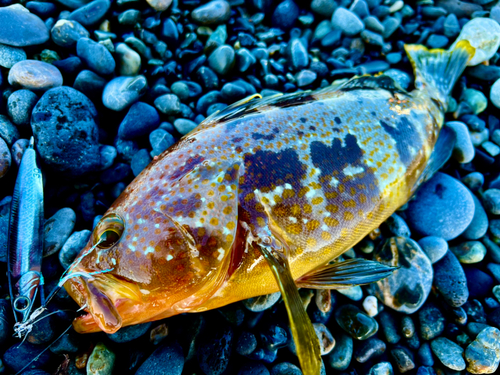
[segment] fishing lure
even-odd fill
[[[411,197],[419,185],[441,167],[450,155],[455,140],[451,132],[441,132],[449,93],[475,51],[467,41],[460,41],[452,51],[427,49],[421,46],[409,45],[405,47],[415,71],[415,90],[410,93],[402,89],[387,75],[356,77],[341,86],[262,99],[252,98],[239,102],[208,118],[182,140],[159,156],[126,188],[97,225],[88,244],[65,277],[65,289],[87,313],[73,321],[77,332],[115,332],[123,326],[161,319],[184,312],[198,312],[220,307],[239,300],[280,291],[287,310],[303,374],[319,374],[320,363],[319,344],[296,287],[325,289],[342,288],[373,282],[389,275],[394,269],[375,262],[357,259],[331,263],[380,224]]]
[[[9,225],[8,246],[8,276],[11,301],[16,323],[14,329],[16,334],[21,337],[27,333],[25,323],[29,320],[38,291],[42,304],[44,299],[43,290],[43,278],[41,270],[43,247],[44,214],[43,205],[43,187],[41,170],[37,166],[33,136],[22,157],[12,199]]]

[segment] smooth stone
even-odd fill
[[[444,257],[449,247],[447,242],[443,238],[435,236],[429,236],[419,239],[418,243],[422,249],[430,259],[431,263],[435,263]]]
[[[270,375],[270,373],[268,370],[265,365],[260,362],[246,362],[239,370],[237,374],[238,375]]]
[[[72,232],[76,221],[76,213],[70,208],[62,208],[55,213],[52,217],[45,221],[44,228],[44,243],[43,256],[46,257],[58,252],[63,246]]]
[[[181,135],[185,135],[189,133],[194,130],[197,126],[197,124],[193,121],[186,119],[176,119],[173,124],[175,128]]]
[[[175,115],[179,113],[181,109],[181,103],[179,99],[176,95],[172,94],[165,94],[155,99],[154,104],[157,109],[164,114],[169,115]]]
[[[364,340],[374,335],[378,330],[378,324],[376,320],[370,317],[355,306],[350,304],[340,306],[335,312],[335,318],[340,327],[349,334],[356,340]]]
[[[332,0],[312,0],[311,5],[311,9],[313,12],[328,18],[330,18],[332,15],[337,6],[337,5],[336,1]]]
[[[63,269],[68,269],[71,264],[88,242],[90,238],[92,232],[86,229],[81,231],[73,232],[65,242],[60,251],[58,255],[60,263]]]
[[[238,338],[235,348],[236,351],[239,355],[246,356],[250,355],[257,347],[257,340],[254,334],[250,332],[246,331],[243,331]]]
[[[388,311],[381,311],[378,316],[379,316],[379,321],[385,338],[388,343],[393,344],[397,344],[401,340],[401,336],[399,334],[399,329],[397,325],[396,321],[393,315]]]
[[[172,3],[172,0],[146,0],[151,7],[157,11],[160,11],[158,12],[164,11],[168,9]]]
[[[374,296],[367,296],[364,300],[362,305],[367,314],[371,317],[375,317],[378,313],[378,301],[376,297]]]
[[[88,38],[80,38],[77,42],[77,49],[76,47],[77,54],[88,67],[96,73],[105,75],[113,73],[115,69],[115,60],[107,48],[103,45]]]
[[[434,264],[434,286],[442,296],[447,304],[453,307],[458,307],[462,305],[467,301],[469,294],[465,273],[461,265],[455,255],[449,250],[442,259]]]
[[[411,79],[408,73],[402,71],[397,69],[389,69],[384,72],[384,75],[391,77],[400,87],[406,90],[409,86],[411,82]]]
[[[118,137],[127,140],[132,140],[150,133],[160,125],[160,117],[156,109],[150,105],[142,102],[138,102],[133,104],[120,124],[118,130]]]
[[[51,352],[46,351],[42,354],[44,347],[43,345],[34,345],[28,342],[24,342],[23,345],[19,345],[19,343],[15,343],[5,351],[2,357],[3,362],[7,368],[11,369],[13,374],[14,373],[20,372],[26,365],[29,370],[39,367],[45,367],[51,358]],[[37,361],[28,365],[31,360],[38,356],[40,356]]]
[[[437,337],[442,334],[445,328],[446,319],[445,318],[437,306],[433,303],[429,302],[430,303],[425,304],[418,313],[418,317],[420,325],[420,337],[425,340],[431,340]]]
[[[146,322],[148,323],[137,324],[120,328],[116,333],[110,334],[107,335],[110,340],[117,343],[126,343],[139,338],[147,333],[150,329],[152,324],[151,322]]]
[[[379,339],[373,337],[364,341],[358,345],[354,354],[354,357],[358,363],[365,363],[381,355],[385,352],[386,348],[385,342]]]
[[[409,350],[403,347],[397,346],[389,352],[391,356],[394,361],[394,364],[400,373],[404,373],[409,371],[415,368],[415,364],[412,357],[409,353]]]
[[[490,156],[495,157],[500,154],[500,147],[493,143],[489,141],[488,141],[481,143],[481,146]]]
[[[384,264],[400,268],[392,273],[389,277],[369,286],[369,291],[373,294],[387,306],[397,311],[410,314],[416,311],[424,304],[431,290],[433,277],[433,268],[430,260],[417,243],[409,238],[403,237],[394,237],[387,240],[382,247],[378,248],[374,253],[374,259]]]
[[[57,9],[56,5],[51,3],[39,1],[28,1],[26,4],[26,8],[31,12],[41,17],[50,17]]]
[[[140,55],[124,43],[119,43],[116,47],[116,51],[118,70],[119,74],[123,76],[134,76],[138,74],[140,70],[141,66],[141,59]]]
[[[329,330],[324,324],[320,323],[313,323],[314,329],[319,341],[320,345],[320,351],[322,356],[328,354],[332,351],[336,344],[335,340]]]
[[[15,64],[19,62],[27,59],[26,52],[21,48],[14,47],[2,44],[0,44],[0,66],[8,69],[12,68]]]
[[[475,49],[475,56],[468,62],[467,66],[474,66],[489,60],[497,51],[500,45],[500,25],[494,20],[487,18],[478,17],[471,20],[464,25],[458,37],[449,49],[454,49],[457,43],[462,40],[468,40]]]
[[[395,213],[388,217],[384,223],[385,227],[386,225],[390,231],[394,236],[399,237],[411,237],[411,232],[408,226],[405,221],[402,217]]]
[[[295,24],[299,16],[299,8],[297,4],[292,0],[283,0],[276,8],[272,15],[272,26],[287,31],[291,29]]]
[[[61,60],[54,60],[50,63],[60,70],[63,75],[73,76],[79,73],[83,69],[83,64],[80,58],[76,56],[71,56]]]
[[[474,158],[475,154],[475,150],[473,145],[471,141],[469,131],[467,127],[463,122],[457,121],[446,122],[446,126],[447,126],[453,130],[456,136],[456,140],[455,145],[453,149],[453,158],[460,163],[467,163],[471,162]]]
[[[0,138],[1,138],[5,141],[8,146],[12,146],[20,137],[20,134],[18,130],[5,115],[0,115]]]
[[[353,352],[353,339],[349,336],[345,334],[341,334],[340,337],[336,340],[336,344],[332,351],[328,356],[327,362],[332,369],[340,371],[346,370],[348,368],[352,358]]]
[[[84,38],[88,38],[90,34],[81,24],[76,21],[64,19],[59,19],[56,23],[51,30],[51,37],[54,43],[61,47],[70,48],[76,45],[79,39]]]
[[[103,90],[106,85],[107,81],[95,73],[89,70],[82,70],[78,75],[75,80],[73,86],[77,90],[88,96],[93,97],[99,97],[102,93]]]
[[[460,99],[464,100],[476,115],[483,112],[487,107],[488,101],[484,94],[480,91],[473,89],[468,89],[464,90]]]
[[[393,368],[390,362],[381,362],[377,364],[370,368],[368,375],[393,375],[394,373]]]
[[[34,135],[37,150],[47,165],[60,172],[65,172],[72,176],[78,176],[98,169],[100,165],[99,146],[98,142],[97,111],[91,101],[85,95],[74,89],[66,86],[48,90],[37,103],[33,110],[31,121],[31,126]]]
[[[483,200],[484,208],[490,213],[496,215],[500,215],[500,189],[489,189],[484,192],[483,196]]]
[[[199,367],[205,374],[210,375],[221,374],[228,368],[233,341],[233,329],[229,326],[218,324],[217,326],[202,333],[198,339],[196,347],[197,345],[196,355]]]
[[[112,374],[116,356],[115,354],[106,347],[104,343],[100,342],[94,348],[88,359],[86,367],[87,375],[110,375]]]
[[[486,213],[481,203],[477,197],[472,193],[472,199],[473,197],[475,207],[474,211],[474,215],[472,220],[470,224],[467,228],[462,234],[463,238],[471,240],[477,240],[483,237],[486,233],[488,229],[488,218]]]
[[[27,11],[22,11],[9,7],[2,7],[0,10],[0,25],[3,25],[0,29],[0,43],[3,44],[16,47],[23,47],[44,44],[49,38],[49,30],[43,21],[37,16]]]
[[[480,262],[483,260],[487,252],[485,246],[481,242],[477,241],[468,241],[462,243],[458,246],[450,248],[460,262],[464,264],[472,264]]]
[[[117,111],[123,110],[139,100],[139,99],[145,92],[147,88],[147,80],[144,76],[140,75],[135,77],[117,77],[108,82],[105,87],[102,95],[102,99],[104,106],[112,110]]]
[[[79,348],[79,341],[72,335],[66,333],[60,338],[56,341],[50,346],[50,350],[52,353],[61,355],[70,353],[74,353],[78,352]]]
[[[192,19],[197,23],[203,25],[209,25],[220,24],[224,23],[229,20],[231,8],[229,3],[226,1],[220,0],[216,0],[207,3],[193,10],[191,14]]]
[[[9,84],[16,86],[20,86],[26,89],[35,90],[47,90],[52,88],[61,86],[63,83],[63,78],[59,70],[51,64],[35,60],[24,60],[17,63],[10,69],[8,77]]]
[[[11,154],[14,161],[17,167],[19,167],[20,163],[21,163],[22,157],[26,149],[28,148],[29,144],[29,140],[25,139],[18,139],[13,145],[11,149]]]
[[[311,84],[315,81],[317,77],[316,73],[310,70],[306,69],[305,69],[298,72],[295,78],[298,87],[303,87],[307,86]]]
[[[111,5],[110,0],[95,0],[77,9],[70,14],[69,19],[74,20],[85,26],[91,26],[95,24],[101,20],[105,16]]]
[[[462,178],[462,181],[471,191],[476,192],[481,188],[484,184],[485,179],[483,174],[479,172],[472,172]],[[474,194],[473,199],[475,196]]]
[[[440,173],[436,173],[431,179],[420,187],[416,194],[416,199],[409,202],[408,210],[406,211],[408,224],[419,234],[423,236],[440,236],[446,240],[450,240],[455,238],[465,231],[473,219],[474,209],[474,202],[471,194],[462,183],[446,174]]]
[[[442,35],[432,34],[427,40],[426,44],[431,48],[443,48],[449,43],[449,39],[446,37]]]
[[[354,36],[360,33],[364,29],[364,25],[360,18],[354,13],[342,7],[338,7],[334,12],[332,18],[332,24],[334,28],[342,30],[343,33],[348,36]]]
[[[497,79],[491,87],[490,92],[490,96],[489,96],[491,101],[495,107],[500,108],[500,78],[498,79]]]
[[[417,357],[418,357],[420,363],[425,366],[433,366],[434,364],[434,360],[432,355],[432,351],[429,343],[427,342],[423,342],[417,353]]]
[[[133,155],[131,162],[131,168],[134,175],[134,176],[138,176],[142,171],[143,169],[147,167],[152,160],[147,149],[142,149]]]
[[[363,297],[363,292],[360,286],[358,285],[356,286],[337,290],[339,293],[354,301],[360,301]]]
[[[21,89],[14,92],[9,96],[7,103],[7,108],[9,116],[13,123],[19,126],[26,126],[30,124],[30,120],[32,111],[36,104],[38,100],[38,96],[30,90]]]
[[[243,305],[249,310],[253,312],[261,312],[266,310],[273,306],[279,300],[281,296],[280,292],[269,294],[251,298],[242,301]]]
[[[452,13],[448,15],[447,16],[444,22],[443,27],[445,36],[449,37],[450,38],[456,37],[459,33],[461,29],[457,16]]]
[[[433,352],[443,365],[451,369],[457,371],[461,371],[467,367],[463,358],[463,354],[464,350],[458,345],[452,341],[444,337],[440,337],[435,339],[431,343],[431,348]]]
[[[12,161],[11,154],[9,148],[7,144],[3,139],[4,138],[0,138],[0,178],[4,177],[6,175],[10,168]]]
[[[167,131],[161,128],[152,131],[149,136],[149,139],[152,149],[150,153],[151,157],[154,157],[161,154],[175,143],[175,138]]]
[[[272,367],[270,374],[271,375],[302,375],[302,372],[299,367],[298,367],[291,363],[287,362],[282,362]]]
[[[298,38],[293,38],[288,44],[287,48],[287,52],[289,59],[290,63],[295,70],[299,70],[305,68],[309,65],[309,57],[307,49],[302,40]]]
[[[101,145],[99,148],[100,160],[101,158],[100,166],[100,170],[103,170],[108,168],[112,166],[115,160],[117,155],[117,151],[116,148],[110,145]]]
[[[494,374],[498,367],[500,362],[500,332],[497,328],[489,327],[481,331],[473,342],[465,349],[465,358],[468,363],[467,367],[467,371],[473,374]]]
[[[493,279],[486,273],[476,268],[468,266],[470,267],[464,267],[464,271],[466,276],[470,298],[483,298],[487,296],[491,292],[491,288],[493,287],[494,283]]]
[[[208,63],[211,69],[212,69],[216,72],[221,75],[225,75],[230,71],[234,64],[235,58],[235,54],[234,50],[231,46],[227,45],[222,45],[213,51],[210,55],[208,59]]]

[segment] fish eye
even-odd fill
[[[124,222],[120,216],[111,212],[110,214],[104,216],[99,222],[94,230],[93,235],[93,244],[102,249],[107,249],[113,246],[118,243],[123,233],[124,229]]]
[[[22,312],[28,308],[30,304],[30,299],[24,296],[18,296],[14,301],[14,309],[19,312]]]

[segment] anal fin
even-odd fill
[[[318,268],[303,276],[296,281],[297,286],[314,289],[340,289],[349,288],[354,286],[367,284],[379,281],[391,275],[397,268],[385,265],[379,262],[362,259],[357,258],[326,265]]]
[[[259,249],[268,263],[277,282],[288,314],[291,329],[303,375],[316,375],[320,374],[321,362],[321,358],[319,342],[313,326],[304,308],[302,300],[292,276],[290,268],[285,254],[262,245],[258,245]]]

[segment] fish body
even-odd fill
[[[285,254],[293,278],[297,284],[312,271],[336,258],[354,245],[408,200],[425,176],[427,164],[443,123],[446,98],[443,92],[425,82],[410,94],[401,89],[388,76],[355,78],[341,87],[241,102],[204,121],[198,128],[157,158],[128,186],[102,220],[121,221],[120,238],[109,247],[99,245],[100,239],[110,225],[97,226],[91,240],[71,270],[75,275],[92,272],[92,278],[73,277],[64,285],[72,297],[90,313],[75,320],[75,330],[82,332],[104,331],[113,333],[122,326],[160,319],[184,312],[196,312],[216,308],[239,300],[279,291],[276,280],[259,247],[267,247]]]
[[[41,272],[41,265],[43,249],[43,232],[44,226],[43,193],[42,175],[36,161],[36,153],[33,147],[33,137],[29,146],[23,154],[15,186],[11,207],[8,242],[8,271],[10,292],[14,314],[17,322],[26,321],[30,314],[39,286],[43,285],[43,278]]]

